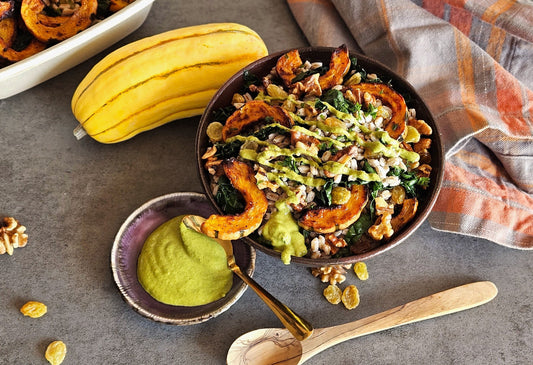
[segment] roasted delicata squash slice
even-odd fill
[[[258,228],[262,222],[264,216],[268,207],[268,202],[262,190],[257,187],[257,182],[254,176],[254,172],[251,166],[235,159],[230,159],[223,162],[223,170],[230,181],[233,187],[241,193],[245,201],[245,209],[243,213],[236,215],[211,215],[202,225],[202,232],[211,237],[227,240],[235,240],[247,236]]]
[[[44,14],[43,11],[46,5],[42,0],[22,0],[21,11],[21,16],[29,31],[40,41],[45,43],[52,40],[59,41],[67,39],[90,26],[97,11],[98,4],[98,0],[81,0],[81,5],[72,15],[68,16],[51,17]]]
[[[407,109],[405,101],[402,95],[395,91],[387,85],[380,83],[361,83],[350,86],[350,90],[354,91],[358,90],[362,92],[367,92],[376,98],[380,99],[392,109],[393,116],[386,126],[385,129],[392,138],[397,139],[402,136],[406,128],[406,115]]]
[[[416,213],[418,206],[418,200],[415,198],[404,199],[401,211],[395,216],[391,220],[391,225],[395,232],[397,232],[407,223],[412,220]]]
[[[363,185],[353,185],[350,190],[351,195],[347,203],[336,206],[313,209],[306,212],[298,221],[299,226],[307,230],[322,233],[332,233],[338,230],[347,228],[354,223],[359,217],[368,200],[367,188]]]
[[[6,17],[0,21],[0,57],[10,62],[16,62],[33,55],[45,49],[46,45],[33,37],[29,43],[24,49],[15,49],[11,47],[20,32],[15,17]]]
[[[10,0],[6,1],[0,1],[0,20],[2,20],[6,18],[11,18],[14,16],[15,8],[14,4],[14,0]]]
[[[288,87],[293,83],[293,79],[296,77],[299,72],[302,65],[302,61],[299,54],[298,50],[295,49],[281,56],[278,60],[276,64],[276,71],[279,76],[282,80],[285,86]]]
[[[346,45],[342,45],[333,52],[329,65],[329,69],[325,74],[320,76],[318,80],[322,90],[326,90],[331,88],[337,85],[342,83],[343,78],[349,70],[351,63],[348,50]]]
[[[39,52],[40,52],[46,48],[45,44],[35,39],[33,39],[28,46],[21,50],[16,50],[12,48],[3,48],[0,40],[0,56],[12,62],[16,62],[22,60],[31,56]]]
[[[322,91],[332,88],[334,86],[342,83],[343,78],[350,69],[351,62],[349,56],[349,52],[345,44],[334,50],[331,57],[328,71],[324,74],[318,77],[318,82]],[[292,85],[294,80],[302,70],[301,69],[303,63],[299,54],[298,50],[294,49],[281,56],[276,63],[276,71],[286,87]]]
[[[227,120],[222,130],[222,137],[223,141],[238,134],[245,129],[267,118],[271,118],[274,121],[279,123],[287,128],[291,128],[294,123],[291,117],[286,110],[281,107],[270,105],[264,101],[258,100],[254,100],[248,102],[242,107],[233,113]]]
[[[16,29],[16,20],[12,17],[7,17],[0,20],[0,45],[4,48],[10,48],[17,34]]]

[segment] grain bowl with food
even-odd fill
[[[284,263],[295,262],[313,266],[361,261],[398,244],[420,224],[430,210],[439,189],[442,177],[442,153],[439,135],[430,113],[413,88],[397,75],[374,61],[352,53],[344,45],[337,48],[316,48],[296,49],[269,56],[252,64],[230,80],[220,89],[202,116],[197,136],[197,159],[201,179],[208,196],[220,214],[211,215],[201,229],[208,235],[225,239],[241,239],[272,255],[279,255]]]

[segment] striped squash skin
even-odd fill
[[[141,132],[149,130],[174,120],[199,115],[203,112],[212,96],[227,79],[251,62],[268,54],[267,48],[257,33],[245,26],[234,23],[213,23],[177,29],[133,42],[116,50],[97,63],[81,82],[73,95],[71,106],[74,115],[87,134],[102,143],[114,143],[126,140]]]

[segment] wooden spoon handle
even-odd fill
[[[302,356],[299,365],[316,354],[328,348],[344,341],[383,330],[456,312],[472,308],[487,303],[497,295],[498,290],[492,282],[484,281],[464,285],[437,293],[405,304],[375,315],[353,322],[327,328],[315,329],[313,336],[302,342]]]

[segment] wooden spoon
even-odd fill
[[[229,268],[250,287],[255,291],[258,296],[262,299],[280,320],[294,338],[299,340],[303,340],[309,337],[313,333],[313,329],[312,325],[274,297],[258,284],[249,276],[239,268],[235,261],[233,253],[233,249],[231,241],[223,240],[216,238],[212,238],[216,241],[223,247],[226,253]],[[193,215],[188,215],[183,218],[183,222],[188,228],[196,231],[202,234],[201,228],[201,224],[206,220],[202,217]]]
[[[242,365],[301,364],[318,353],[341,342],[371,333],[468,309],[488,302],[496,296],[498,291],[495,285],[487,280],[464,285],[437,293],[360,320],[327,328],[315,329],[313,336],[301,342],[296,339],[285,329],[260,329],[249,332],[236,339],[228,351],[227,360],[228,365],[238,364]]]

